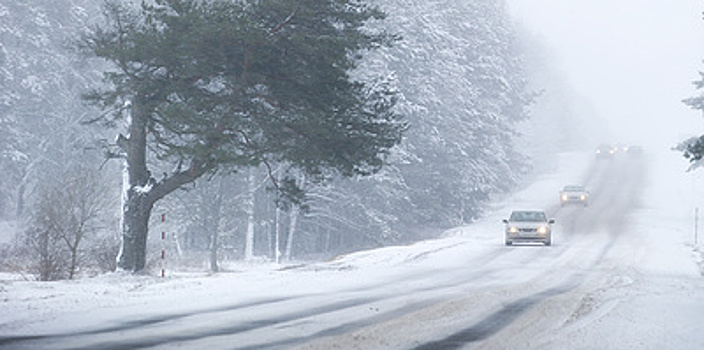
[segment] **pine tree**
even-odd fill
[[[362,28],[367,21],[383,19],[383,13],[356,0],[310,0],[293,2],[281,0],[236,1],[156,0],[137,9],[117,1],[106,1],[107,25],[96,28],[81,40],[88,54],[102,58],[115,65],[106,75],[110,88],[88,94],[88,99],[110,112],[94,119],[106,125],[126,124],[127,135],[118,135],[118,152],[126,161],[126,182],[123,207],[123,243],[118,265],[124,270],[139,271],[145,267],[148,221],[154,204],[166,195],[204,175],[225,167],[236,169],[277,162],[289,164],[318,179],[336,173],[346,176],[373,174],[381,168],[390,148],[398,143],[406,125],[392,110],[395,100],[392,91],[375,88],[364,82],[354,80],[349,76],[363,53],[391,43],[395,37],[382,32],[371,33]],[[175,166],[175,170],[156,179],[147,165],[150,158]]]
[[[693,137],[680,143],[676,148],[678,150],[682,152],[684,157],[692,163],[690,170],[700,167],[704,165],[704,135],[696,137]],[[691,97],[682,101],[692,109],[704,111],[704,95],[699,95],[701,96]],[[700,71],[700,79],[693,83],[698,91],[704,88],[704,73]]]

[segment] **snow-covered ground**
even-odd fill
[[[556,171],[543,175],[524,190],[500,202],[480,222],[448,231],[442,239],[355,253],[326,262],[299,265],[243,264],[232,267],[232,272],[211,275],[167,271],[167,278],[114,273],[87,279],[46,283],[26,281],[14,275],[0,275],[0,348],[173,348],[298,348],[315,349],[342,348],[457,348],[588,349],[704,349],[704,281],[699,246],[694,244],[694,208],[704,203],[704,180],[698,173],[684,173],[686,165],[675,152],[651,150],[640,165],[622,158],[610,165],[596,163],[590,153],[561,154]],[[503,247],[501,219],[517,208],[544,208],[556,218],[554,246]],[[557,190],[569,183],[584,183],[596,190],[591,208],[558,208]],[[623,210],[621,187],[639,195],[627,201],[628,210]]]

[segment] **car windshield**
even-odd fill
[[[512,221],[534,221],[536,222],[547,221],[545,213],[540,211],[517,211],[512,213],[509,220]]]
[[[583,192],[584,190],[585,189],[581,186],[565,186],[564,189],[564,191],[571,192]]]

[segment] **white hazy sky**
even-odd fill
[[[691,83],[698,78],[698,71],[704,71],[704,39],[703,0],[507,0],[512,13],[531,32],[544,41],[560,70],[579,93],[591,102],[603,119],[608,120],[610,129],[619,142],[671,147],[684,137],[704,133],[704,120],[699,112],[690,109],[680,101],[698,93]]]

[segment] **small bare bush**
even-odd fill
[[[100,228],[100,218],[107,206],[109,198],[96,173],[82,168],[73,173],[66,174],[53,184],[47,184],[40,189],[38,202],[34,209],[18,248],[27,252],[30,269],[43,281],[74,278],[82,264],[86,263],[86,256],[91,250],[83,247],[84,243],[95,237]],[[111,247],[99,245],[108,244],[97,239],[97,255],[109,253],[103,251],[112,251]]]

